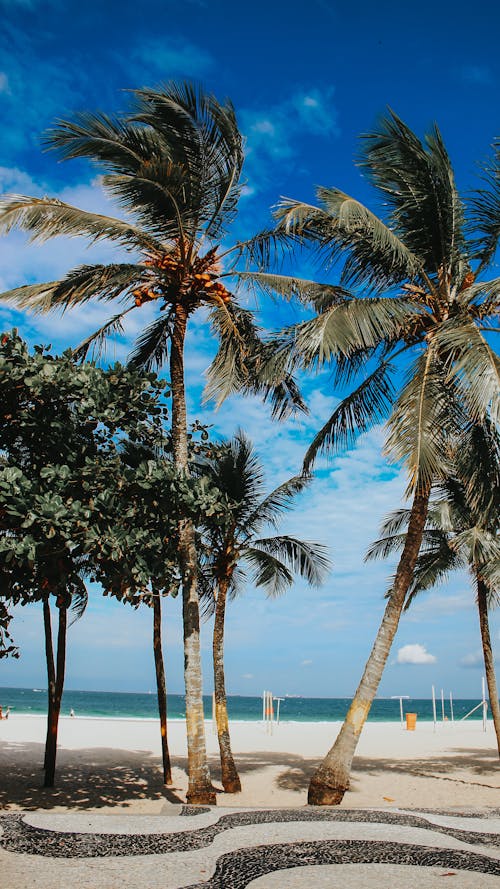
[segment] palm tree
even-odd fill
[[[418,593],[431,588],[446,579],[452,570],[467,568],[476,589],[482,647],[492,716],[500,755],[500,710],[494,660],[490,636],[488,610],[497,603],[500,586],[500,554],[498,505],[500,501],[500,438],[497,431],[488,424],[484,426],[473,426],[461,442],[453,458],[455,474],[440,484],[431,500],[419,555],[405,605],[407,610]],[[367,553],[366,559],[385,557],[403,547],[409,514],[407,510],[398,510],[386,519],[382,527],[381,538],[373,543]]]
[[[404,464],[408,473],[407,495],[413,498],[405,542],[384,616],[361,680],[337,740],[311,780],[308,797],[311,804],[339,804],[348,786],[352,759],[392,645],[420,549],[432,484],[448,475],[448,444],[462,432],[466,421],[482,422],[488,414],[497,423],[500,403],[500,367],[487,335],[500,304],[500,278],[484,282],[482,275],[495,252],[500,234],[500,152],[482,187],[467,204],[459,197],[450,160],[437,126],[422,141],[391,111],[374,132],[364,137],[359,164],[385,204],[385,221],[359,202],[334,187],[318,189],[319,207],[284,199],[277,211],[279,233],[312,245],[326,263],[343,263],[339,288],[321,290],[318,284],[309,294],[314,317],[283,331],[271,367],[320,367],[336,362],[336,383],[355,384],[314,439],[305,457],[305,469],[309,470],[319,452],[336,452],[351,444],[359,434],[388,418],[385,451],[393,460]],[[297,282],[294,288],[307,297],[307,290]],[[267,277],[267,286],[278,287],[272,276]]]
[[[236,287],[240,276],[235,267],[244,251],[262,265],[268,254],[268,243],[280,237],[265,235],[227,249],[220,245],[236,212],[243,159],[242,141],[231,102],[221,103],[191,85],[170,83],[160,90],[142,89],[135,91],[131,113],[113,118],[100,113],[79,113],[73,121],[59,121],[46,141],[63,159],[90,158],[102,173],[103,188],[126,210],[126,220],[87,212],[52,198],[8,196],[0,204],[0,229],[7,232],[16,227],[29,232],[32,240],[44,240],[58,235],[87,237],[91,242],[106,240],[129,252],[131,260],[81,266],[70,271],[62,280],[17,287],[1,297],[36,312],[63,310],[95,299],[120,305],[112,317],[80,346],[79,355],[100,349],[108,336],[123,330],[124,317],[152,303],[157,315],[137,339],[131,361],[149,368],[169,362],[172,403],[172,454],[179,472],[189,474],[184,359],[187,322],[201,309],[221,346],[208,374],[207,395],[221,400],[233,391],[258,390],[271,399],[278,417],[301,402],[293,379],[280,378],[277,386],[256,383],[259,363],[266,352],[250,311],[239,305],[234,293],[226,289],[231,277]],[[188,802],[216,803],[207,763],[203,715],[195,538],[193,524],[186,519],[179,527],[179,553],[182,571],[186,705],[189,775]]]
[[[294,572],[304,578],[312,586],[320,586],[331,566],[324,547],[317,543],[308,542],[286,535],[260,536],[267,525],[276,528],[284,512],[291,506],[294,496],[305,488],[311,479],[304,476],[294,477],[265,496],[264,489],[263,469],[251,443],[240,430],[234,438],[215,447],[211,456],[200,463],[201,468],[228,499],[226,519],[220,517],[204,529],[203,540],[206,556],[203,568],[204,580],[212,583],[212,600],[215,613],[213,633],[213,654],[215,707],[223,786],[226,792],[235,793],[241,791],[241,784],[231,751],[224,672],[224,632],[227,599],[237,595],[246,579],[244,566],[250,570],[253,584],[263,587],[270,597],[281,595],[292,584]]]

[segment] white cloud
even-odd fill
[[[127,64],[130,68],[130,60],[140,63],[142,77],[144,72],[144,66],[155,69],[161,75],[163,80],[167,81],[176,76],[183,75],[191,77],[198,77],[205,74],[214,64],[214,59],[205,49],[181,38],[171,37],[166,39],[164,37],[157,39],[152,39],[135,47],[130,54]]]
[[[468,83],[478,85],[486,85],[492,83],[493,78],[492,77],[491,71],[486,65],[469,64],[461,67],[460,72],[460,76],[462,80]]]
[[[251,680],[254,678],[254,674],[248,673],[242,675],[242,678],[246,680]]]
[[[271,171],[265,169],[286,160],[290,161],[298,155],[297,140],[311,136],[334,137],[339,134],[337,111],[333,103],[334,88],[330,87],[323,89],[315,88],[299,91],[282,101],[266,108],[254,109],[243,109],[239,114],[240,125],[247,141],[245,170],[250,176],[250,188],[258,191],[257,181],[261,187]]]
[[[301,662],[301,666],[303,667],[312,665],[313,661],[310,659],[306,659],[302,661]]]
[[[423,645],[417,643],[413,644],[408,644],[400,648],[397,655],[397,663],[402,664],[429,664],[434,663],[438,660],[434,655],[430,654]]]
[[[478,668],[484,666],[484,659],[483,654],[481,650],[477,650],[462,657],[459,661],[460,666],[467,668]]]
[[[10,90],[9,81],[6,72],[0,72],[0,94],[2,93],[6,94],[10,94]]]

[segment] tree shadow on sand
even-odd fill
[[[353,764],[353,776],[350,790],[356,792],[356,774],[368,774],[374,776],[397,774],[415,778],[433,778],[496,789],[500,778],[500,767],[498,755],[493,751],[464,748],[456,748],[453,755],[439,756],[434,755],[428,759],[400,759],[355,757]],[[306,791],[313,773],[321,761],[314,762],[296,757],[277,756],[276,760],[289,767],[276,778],[276,786],[283,790]],[[461,778],[462,769],[477,777],[477,781]],[[244,774],[246,763],[239,761],[240,769]],[[267,757],[268,765],[272,757]]]
[[[56,786],[52,788],[43,788],[43,765],[44,746],[36,743],[10,744],[2,756],[0,788],[0,809],[14,806],[29,810],[62,807],[89,809],[111,806],[126,808],[133,801],[144,799],[150,801],[163,799],[167,802],[180,804],[184,800],[176,793],[179,788],[163,786],[160,759],[147,751],[126,751],[109,748],[93,748],[76,751],[60,749],[57,756]],[[185,770],[185,759],[174,763]]]

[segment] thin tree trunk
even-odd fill
[[[45,776],[44,787],[53,787],[54,783],[56,759],[58,726],[60,711],[61,701],[64,685],[66,650],[67,608],[64,604],[59,607],[59,618],[57,644],[55,692],[51,717],[49,725],[49,732],[45,770]]]
[[[213,655],[214,677],[215,707],[216,718],[221,764],[221,777],[224,790],[228,793],[237,793],[241,791],[241,782],[234,761],[231,749],[225,686],[224,663],[224,641],[225,611],[228,586],[227,581],[221,581],[218,585],[213,634]]]
[[[391,594],[376,638],[361,680],[337,739],[311,780],[308,793],[308,803],[312,805],[339,805],[349,785],[351,765],[360,735],[378,688],[389,653],[395,636],[421,544],[428,506],[429,491],[415,495],[411,511],[406,541],[398,566]]]
[[[184,642],[184,664],[188,758],[188,783],[187,802],[194,804],[216,804],[216,797],[211,782],[206,751],[202,689],[199,607],[197,588],[197,559],[193,522],[184,519],[179,526],[179,554],[182,582]],[[174,462],[178,470],[188,474],[188,447],[184,371],[184,347],[187,319],[187,314],[183,306],[177,305],[171,345],[170,366],[172,401],[172,442]]]
[[[46,740],[44,756],[44,764],[43,769],[47,768],[50,732],[55,696],[56,679],[53,646],[50,606],[50,597],[48,594],[43,601],[43,611],[47,678],[48,701],[47,704],[47,725]]]
[[[500,757],[500,710],[494,660],[491,643],[488,612],[488,590],[485,583],[476,575],[477,584],[479,619],[487,685],[493,722],[496,735],[498,751]]]
[[[154,615],[153,628],[153,643],[157,689],[158,704],[161,732],[161,739],[163,770],[163,781],[165,785],[172,785],[172,780],[171,767],[168,744],[167,731],[167,696],[161,634],[161,601],[159,593],[154,590],[153,601],[153,611]]]

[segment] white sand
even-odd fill
[[[0,805],[12,807],[116,811],[117,806],[134,813],[158,813],[167,803],[185,800],[186,737],[184,724],[176,721],[169,724],[169,742],[174,781],[173,788],[164,789],[159,775],[160,751],[159,725],[154,721],[118,719],[61,718],[56,789],[49,791],[40,788],[46,724],[44,717],[11,714],[10,720],[0,722]],[[369,723],[365,726],[354,761],[351,788],[343,800],[346,807],[391,806],[422,808],[500,806],[500,768],[495,736],[491,722],[483,733],[481,722],[439,723],[435,732],[432,723],[419,723],[412,733],[393,723]],[[308,779],[335,739],[341,723],[283,723],[269,736],[260,723],[233,722],[231,726],[232,747],[244,787],[240,795],[219,795],[217,804],[235,806],[298,806],[306,804]],[[215,787],[220,787],[217,763],[218,744],[210,722],[206,723],[207,744]]]

